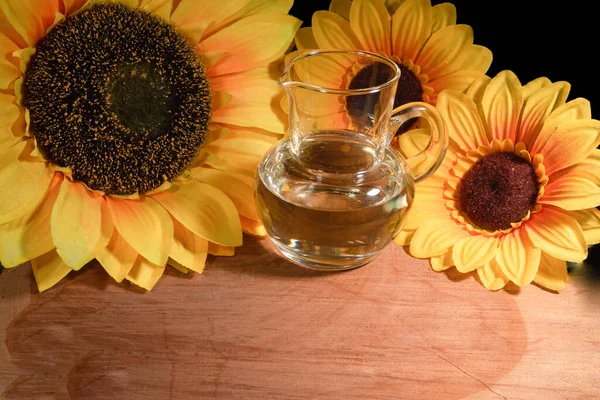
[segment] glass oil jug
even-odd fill
[[[278,83],[286,90],[290,125],[289,135],[280,141],[266,154],[257,171],[255,196],[260,217],[269,237],[284,257],[303,267],[322,270],[343,270],[358,267],[371,261],[388,245],[401,228],[404,218],[413,200],[415,181],[430,175],[441,163],[447,149],[447,138],[444,124],[434,107],[422,102],[408,103],[393,110],[393,104],[401,71],[393,61],[373,53],[351,50],[315,50],[298,55],[288,63]],[[428,147],[411,158],[412,172],[400,154],[390,143],[398,127],[414,118],[423,118],[428,125],[431,136]]]

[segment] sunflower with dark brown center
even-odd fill
[[[0,263],[9,269],[30,261],[39,290],[49,289],[72,270],[78,270],[94,259],[118,282],[125,279],[148,290],[158,282],[167,264],[183,272],[202,272],[207,255],[232,255],[235,247],[242,245],[242,233],[265,234],[254,206],[253,175],[265,152],[286,129],[281,110],[271,107],[284,95],[272,75],[273,63],[282,58],[301,22],[287,14],[292,4],[267,0],[253,0],[251,5],[232,0],[123,0],[89,1],[38,0],[1,0],[0,5],[0,185]]]
[[[565,82],[552,83],[547,78],[539,78],[523,86],[511,71],[503,71],[490,81],[483,79],[474,83],[465,93],[448,89],[439,95],[437,108],[447,125],[451,143],[442,166],[428,179],[417,184],[414,203],[402,232],[395,241],[407,247],[412,256],[430,259],[434,270],[439,271],[455,266],[462,274],[476,270],[481,281],[488,289],[498,290],[511,280],[519,286],[533,282],[553,290],[563,289],[567,279],[566,261],[580,262],[586,258],[588,245],[600,242],[600,213],[596,208],[600,203],[600,152],[600,122],[592,119],[589,102],[581,98],[566,102],[570,86]]]

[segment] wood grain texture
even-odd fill
[[[600,398],[600,276],[597,268],[580,266],[572,272],[568,287],[558,295],[533,286],[488,293],[472,275],[432,272],[425,261],[412,259],[399,247],[392,244],[380,258],[365,267],[341,273],[320,273],[302,269],[279,258],[267,240],[248,238],[235,257],[210,258],[205,274],[188,276],[170,271],[149,294],[130,285],[113,283],[98,265],[92,264],[45,292],[37,295],[29,265],[0,274],[0,399],[184,399],[188,398],[251,399],[589,399]]]

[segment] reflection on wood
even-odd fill
[[[390,399],[435,398],[514,399],[592,397],[600,393],[597,372],[600,368],[600,345],[597,334],[600,323],[600,278],[581,265],[574,268],[569,286],[557,295],[534,286],[492,293],[485,290],[472,275],[433,273],[426,262],[409,258],[400,247],[392,245],[378,260],[362,268],[342,273],[320,273],[302,269],[280,259],[266,240],[248,239],[236,257],[211,258],[204,274],[189,276],[168,272],[151,293],[144,293],[130,284],[114,284],[98,265],[92,264],[45,293],[37,295],[29,265],[6,271],[0,277],[0,398],[66,398],[81,399],[249,398]]]

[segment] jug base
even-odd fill
[[[354,269],[365,265],[374,260],[379,255],[380,251],[374,253],[348,256],[336,256],[334,257],[320,256],[313,254],[305,254],[299,251],[293,249],[277,241],[276,239],[270,238],[282,256],[288,260],[301,267],[321,271],[328,271],[333,272]]]

